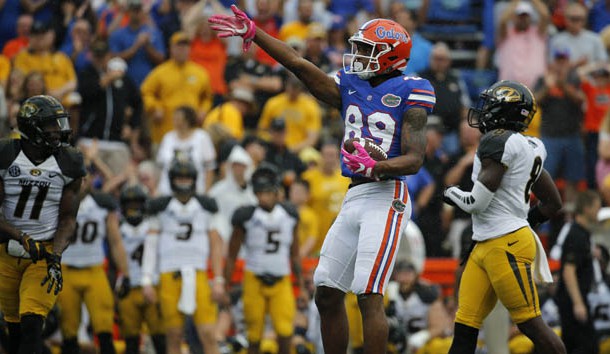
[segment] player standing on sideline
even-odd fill
[[[521,134],[529,125],[537,109],[533,95],[525,85],[512,81],[498,81],[481,94],[477,106],[470,109],[468,121],[471,126],[480,130],[483,135],[477,150],[473,167],[474,188],[467,192],[455,186],[449,187],[444,192],[444,201],[472,214],[474,247],[468,257],[459,287],[458,310],[456,316],[453,342],[449,354],[474,353],[479,330],[483,321],[499,299],[509,311],[512,319],[523,333],[533,341],[537,352],[544,353],[565,353],[566,349],[559,338],[546,324],[542,318],[534,276],[545,282],[553,282],[541,242],[531,228],[553,216],[561,207],[561,198],[551,177],[542,166],[546,157],[545,147],[539,139],[525,136]],[[531,191],[541,202],[528,210],[530,201]]]
[[[273,38],[257,27],[244,12],[232,6],[234,16],[214,15],[209,18],[212,28],[219,32],[219,37],[240,36],[244,39],[243,49],[247,50],[253,41],[299,78],[316,98],[340,110],[345,124],[344,141],[353,137],[372,138],[390,157],[385,161],[374,161],[358,143],[353,154],[342,151],[342,173],[353,180],[339,214],[327,235],[323,244],[319,264],[314,275],[316,290],[315,300],[321,317],[321,328],[325,353],[345,353],[348,345],[348,328],[344,301],[345,293],[351,291],[358,295],[364,330],[363,353],[368,354],[384,354],[387,348],[388,326],[383,307],[383,294],[392,272],[399,236],[403,230],[411,213],[411,205],[403,176],[416,173],[423,163],[426,141],[425,127],[428,113],[432,111],[435,100],[434,90],[427,80],[406,77],[401,73],[407,66],[412,44],[409,34],[399,25],[391,20],[377,19],[366,22],[350,39],[353,51],[344,57],[344,68],[332,78],[302,57],[288,45]]]
[[[260,166],[253,174],[251,180],[253,189],[259,204],[240,207],[232,216],[233,231],[230,241],[225,271],[225,279],[231,279],[240,248],[245,244],[245,266],[242,296],[248,343],[248,354],[256,354],[260,352],[260,345],[265,327],[266,315],[270,316],[275,331],[278,337],[278,354],[286,354],[290,353],[296,307],[290,274],[294,273],[301,294],[306,294],[301,268],[298,240],[296,233],[298,225],[298,211],[290,204],[278,203],[281,182],[278,173],[273,167]]]
[[[9,242],[0,246],[0,308],[7,323],[9,338],[8,354],[22,354],[42,353],[43,348],[42,331],[44,319],[56,302],[57,296],[62,287],[61,256],[74,232],[79,202],[79,194],[82,178],[86,174],[82,154],[67,145],[71,134],[68,115],[58,100],[50,96],[41,95],[28,98],[21,106],[17,116],[17,122],[21,135],[21,140],[9,139],[0,140],[0,198],[3,214],[0,218],[0,242]],[[37,262],[45,258],[47,262]]]

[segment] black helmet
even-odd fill
[[[194,164],[190,159],[174,159],[170,165],[169,174],[170,185],[173,192],[179,194],[191,194],[195,193],[196,187],[196,181],[198,173]],[[182,186],[175,184],[174,179],[178,177],[189,177],[193,180],[190,186]]]
[[[483,134],[491,130],[501,128],[520,132],[525,130],[528,126],[533,118],[537,108],[534,96],[529,89],[524,85],[514,81],[504,80],[495,83],[486,90],[481,93],[476,107],[471,107],[468,116],[468,122],[471,127],[478,128]]]
[[[141,223],[144,217],[145,207],[147,199],[147,193],[140,185],[132,185],[131,186],[127,186],[121,190],[120,199],[121,211],[127,222],[135,226]]]
[[[255,170],[251,177],[251,182],[255,193],[259,192],[272,191],[276,191],[280,188],[281,184],[279,176],[279,172],[275,166],[267,163],[263,163]]]
[[[51,154],[58,150],[60,146],[68,144],[70,138],[71,132],[69,124],[69,116],[59,101],[54,97],[47,95],[39,95],[28,98],[22,105],[17,115],[17,122],[18,128],[21,133],[22,138],[26,139],[33,145]],[[45,131],[45,127],[55,125],[59,128],[60,139],[54,138],[51,133]]]

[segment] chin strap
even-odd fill
[[[444,199],[449,199],[445,201],[458,207],[464,211],[471,214],[476,214],[486,209],[491,201],[494,195],[483,183],[476,181],[471,192],[462,191],[460,188],[455,186],[449,187],[444,191]]]

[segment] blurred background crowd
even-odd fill
[[[572,220],[580,191],[589,190],[601,197],[601,207],[610,203],[610,1],[533,0],[529,1],[451,0],[0,0],[0,136],[17,136],[15,117],[21,102],[32,95],[47,94],[57,97],[69,109],[75,142],[82,150],[96,189],[116,195],[127,182],[145,185],[151,197],[170,193],[167,169],[173,158],[187,156],[198,165],[198,192],[216,197],[224,223],[220,232],[225,241],[230,237],[232,213],[238,206],[256,201],[247,183],[252,170],[265,160],[276,165],[282,174],[284,197],[299,208],[301,256],[315,260],[350,182],[341,176],[338,158],[344,127],[338,112],[313,99],[298,80],[256,46],[242,53],[240,39],[218,39],[207,24],[208,15],[227,12],[232,3],[246,11],[262,29],[285,42],[330,75],[343,67],[343,54],[351,50],[347,40],[365,20],[378,17],[392,18],[410,32],[414,47],[405,73],[429,79],[436,91],[437,103],[428,121],[428,143],[424,168],[407,180],[414,208],[408,261],[421,274],[425,258],[459,258],[471,216],[443,204],[440,196],[446,185],[458,185],[467,190],[471,187],[472,164],[481,133],[466,124],[467,111],[482,89],[499,79],[517,80],[527,85],[535,95],[539,109],[527,134],[541,137],[549,154],[544,166],[558,183],[564,202],[563,214],[537,230],[549,252],[565,224]],[[597,244],[604,249],[610,245],[607,217],[599,219]]]

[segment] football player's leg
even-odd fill
[[[356,255],[358,227],[350,220],[355,213],[355,208],[359,206],[352,201],[346,201],[337,217],[328,232],[322,246],[319,262],[314,273],[314,283],[316,287],[315,296],[315,302],[320,314],[322,342],[327,353],[343,353],[347,351],[349,336],[347,316],[344,302],[345,294],[349,289],[354,277],[354,267]]]
[[[19,286],[21,279],[23,268],[18,266],[17,259],[11,256],[6,253],[6,247],[0,247],[0,309],[3,313],[4,319],[7,324],[9,345],[7,348],[8,354],[16,354],[19,348],[19,344],[21,337],[19,310]]]
[[[118,305],[118,310],[121,326],[121,334],[125,339],[125,354],[138,354],[139,352],[140,333],[142,326],[144,315],[142,309],[143,302],[144,302],[141,289],[137,288],[138,289],[132,289],[124,298],[119,300]]]
[[[219,348],[216,339],[216,333],[217,307],[212,298],[211,291],[206,272],[198,270],[196,274],[197,290],[196,297],[197,307],[193,316],[193,320],[196,326],[199,338],[206,354],[219,354]]]
[[[270,296],[268,300],[269,308],[269,313],[276,333],[278,337],[278,354],[289,354],[294,327],[294,321],[296,313],[296,303],[292,287],[290,276],[286,276],[272,287]]]
[[[167,349],[167,354],[177,354],[181,353],[181,347],[184,321],[184,317],[178,310],[178,301],[180,296],[181,282],[180,276],[173,272],[161,273],[160,279],[159,292],[160,308],[166,331]]]
[[[112,335],[113,330],[114,300],[113,294],[107,277],[102,266],[96,266],[91,268],[89,274],[88,285],[84,293],[84,302],[89,312],[93,329],[97,335],[99,340],[100,350],[102,354],[114,354],[115,350]]]
[[[62,353],[71,354],[79,352],[79,346],[77,338],[78,330],[81,320],[81,308],[82,296],[80,288],[82,283],[87,277],[87,275],[82,274],[83,270],[78,270],[65,266],[62,271],[63,281],[63,287],[58,297],[58,306],[61,312],[60,321],[60,327],[63,339],[62,344]]]
[[[249,344],[248,349],[248,354],[258,353],[264,329],[266,310],[266,303],[263,294],[262,282],[250,271],[245,271],[244,274],[242,299],[243,303],[244,319],[246,330],[247,339]]]
[[[144,311],[144,317],[152,339],[154,348],[157,354],[162,354],[166,353],[166,346],[165,329],[161,317],[161,313],[159,303],[155,304],[147,304]]]

